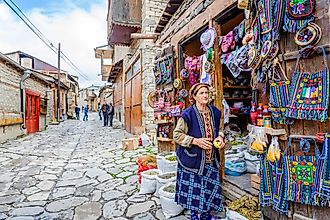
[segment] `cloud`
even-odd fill
[[[56,7],[61,10],[44,9],[36,8],[24,12],[25,14],[44,35],[57,47],[59,42],[61,43],[61,49],[73,62],[90,80],[86,81],[63,61],[61,61],[61,69],[68,70],[71,74],[76,75],[80,78],[79,82],[81,87],[85,87],[92,84],[100,85],[105,83],[101,82],[100,71],[100,60],[94,58],[94,48],[98,46],[106,44],[106,26],[107,4],[106,0],[98,1],[94,1],[87,6],[82,7],[81,4],[74,4],[79,1],[71,1],[65,0],[61,7]],[[25,52],[53,65],[57,67],[57,55],[46,46],[4,3],[0,3],[0,52],[5,53],[11,52],[19,50]]]

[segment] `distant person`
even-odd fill
[[[83,121],[88,121],[88,117],[89,105],[87,105],[84,109],[84,114]]]
[[[103,115],[104,125],[105,126],[103,127],[108,126],[108,116],[110,108],[110,106],[108,105],[106,100],[105,100],[101,108]]]
[[[79,120],[80,120],[80,108],[77,104],[75,108],[76,119]]]
[[[113,107],[112,103],[110,103],[109,114],[109,119],[110,127],[114,126],[113,125],[113,117],[115,112],[114,109],[114,105]]]
[[[98,111],[99,119],[102,120],[102,116],[101,113],[102,115],[101,111],[102,113],[101,108],[101,104],[99,101],[98,106]]]

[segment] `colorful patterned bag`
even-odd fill
[[[287,77],[280,63],[279,63],[277,57],[274,61],[273,66],[273,72],[271,81],[270,86],[270,109],[272,112],[272,117],[274,121],[281,124],[285,124],[286,123],[285,114],[289,101],[289,96],[290,82]]]
[[[315,184],[319,178],[316,174],[317,161],[320,156],[320,152],[315,141],[315,156],[303,156],[287,155],[288,150],[292,144],[292,139],[290,137],[288,145],[284,153],[284,171],[287,178],[285,178],[285,187],[287,190],[287,200],[295,202],[305,204],[313,204],[313,196],[315,193]],[[300,150],[305,153],[310,152],[310,144],[308,140],[302,138],[300,141]]]
[[[317,164],[316,175],[320,177],[315,182],[314,200],[314,204],[312,205],[316,205],[324,207],[330,207],[330,133],[325,135],[325,141],[324,139],[323,149]]]
[[[329,97],[329,72],[326,55],[324,48],[322,48],[325,66],[323,70],[313,73],[305,72],[300,72],[297,70],[298,68],[300,56],[298,57],[294,73],[292,78],[289,104],[286,110],[285,116],[289,118],[301,119],[310,120],[319,120],[323,122],[328,119]]]

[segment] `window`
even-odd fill
[[[138,58],[133,65],[133,75],[137,74],[141,69],[141,62],[140,58]]]
[[[132,68],[128,68],[130,69],[126,72],[126,81],[130,80],[132,76]]]

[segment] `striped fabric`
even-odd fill
[[[206,164],[203,175],[199,175],[195,173],[189,171],[185,169],[179,164],[178,165],[176,191],[175,201],[183,207],[192,211],[197,211],[200,213],[212,211],[223,211],[221,188],[219,178],[219,172],[215,167],[210,164]]]

